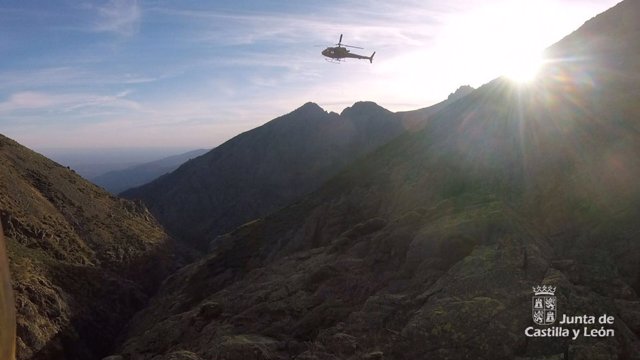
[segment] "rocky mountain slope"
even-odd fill
[[[123,196],[133,199],[141,199],[164,226],[179,238],[197,247],[204,248],[216,235],[224,233],[245,222],[267,214],[318,188],[322,183],[359,157],[371,151],[402,133],[404,128],[398,116],[371,102],[362,102],[344,110],[341,114],[328,113],[315,104],[308,103],[291,113],[271,121],[262,126],[237,136],[200,157],[188,162],[172,173],[164,176],[144,186],[124,192]]]
[[[640,41],[640,1],[628,0],[598,16],[548,50],[552,60],[535,83],[524,87],[499,78],[438,112],[421,132],[405,134],[354,164],[305,199],[214,239],[210,255],[170,276],[149,307],[136,316],[119,353],[129,359],[640,359],[640,266],[637,260],[640,249],[640,183]],[[532,325],[532,285],[555,285],[558,315],[613,315],[615,337],[527,337],[524,330]]]
[[[6,247],[2,227],[0,222],[0,358],[8,360],[15,360],[15,332],[16,328],[15,305],[13,297],[13,293],[9,270],[8,258],[6,254]]]
[[[99,359],[109,351],[122,327],[133,314],[146,303],[148,296],[166,274],[172,259],[167,236],[148,211],[141,204],[116,198],[67,169],[5,137],[0,135],[0,218],[6,239],[17,312],[17,359]]]
[[[173,171],[187,161],[197,157],[209,151],[205,149],[198,149],[181,154],[167,157],[162,159],[134,166],[121,170],[111,171],[91,179],[92,182],[102,187],[113,194],[117,194],[128,189],[141,186],[163,175]]]

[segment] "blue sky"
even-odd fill
[[[198,148],[215,146],[235,135],[292,110],[311,100],[337,113],[357,100],[372,100],[393,111],[421,108],[440,101],[462,84],[478,86],[498,76],[519,55],[539,51],[563,37],[590,18],[616,4],[618,0],[469,0],[251,1],[65,1],[2,0],[0,6],[0,132],[32,148],[171,147]],[[336,42],[342,32],[344,43],[366,47],[356,51],[367,56],[376,51],[374,63],[354,60],[338,64],[327,63],[320,54],[322,49]]]

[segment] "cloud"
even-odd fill
[[[117,110],[137,111],[141,110],[141,106],[137,102],[129,100],[125,98],[130,92],[125,91],[115,95],[84,94],[78,93],[70,93],[64,94],[40,92],[28,91],[14,93],[10,95],[7,100],[0,102],[0,115],[10,116],[25,112],[36,111],[45,118],[51,113],[63,113],[76,112],[83,109],[98,110],[102,112],[106,109]],[[87,115],[86,112],[82,115]]]
[[[39,89],[56,87],[69,89],[69,87],[75,87],[103,85],[131,85],[147,83],[157,81],[161,77],[150,76],[142,74],[130,73],[110,73],[103,70],[88,69],[79,67],[61,66],[56,67],[44,67],[39,69],[15,70],[0,72],[0,91],[13,92],[13,93],[29,89]]]
[[[351,41],[374,41],[379,46],[398,44],[419,45],[430,38],[432,26],[435,22],[436,13],[424,7],[417,6],[412,8],[411,16],[395,8],[395,11],[384,11],[372,12],[365,10],[366,6],[355,5],[351,7],[344,5],[338,11],[323,9],[316,12],[286,14],[268,11],[231,13],[222,11],[197,11],[185,9],[165,8],[152,8],[148,10],[174,19],[179,18],[186,19],[191,25],[195,25],[194,41],[220,45],[247,45],[273,41],[282,44],[295,44],[309,42],[328,41],[328,45],[336,41],[340,32],[345,33],[345,37]]]
[[[11,111],[19,109],[29,109],[46,107],[60,102],[64,102],[63,97],[59,96],[51,96],[44,94],[33,92],[22,92],[11,95],[8,100],[0,104],[0,112],[5,111]]]
[[[110,32],[125,36],[130,36],[137,32],[141,18],[142,12],[137,0],[109,0],[106,4],[95,9],[98,16],[93,28],[94,31],[103,32]]]

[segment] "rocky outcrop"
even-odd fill
[[[613,280],[617,274],[605,270],[602,263],[583,263],[598,269],[598,276],[590,270],[564,272],[552,266],[555,253],[548,239],[530,223],[499,201],[484,200],[461,208],[447,201],[434,208],[412,211],[364,232],[375,219],[357,225],[323,245],[264,262],[258,257],[243,256],[242,252],[257,253],[256,249],[239,246],[219,252],[182,270],[171,278],[149,308],[138,315],[122,353],[134,359],[148,359],[180,349],[189,349],[203,358],[250,359],[336,359],[384,358],[389,359],[424,358],[510,358],[563,353],[568,349],[586,355],[593,351],[594,340],[582,339],[578,342],[529,340],[524,335],[525,328],[531,325],[531,285],[541,283],[558,286],[558,301],[566,313],[607,313],[616,317],[616,337],[596,342],[598,346],[621,358],[638,347],[637,335],[628,330],[639,313],[636,309],[625,313],[623,304],[639,304],[634,290],[619,281],[603,291],[586,285],[596,283],[601,275]],[[607,296],[607,292],[622,291],[622,297]],[[581,277],[581,282],[573,283],[571,277]],[[256,236],[266,230],[256,228]],[[245,244],[249,240],[235,238]]]
[[[0,135],[0,217],[6,238],[17,311],[17,359],[96,359],[108,354],[120,330],[134,313],[146,303],[148,297],[172,266],[172,252],[169,248],[168,237],[142,204],[115,198],[71,171]]]
[[[16,320],[15,315],[15,305],[13,297],[13,292],[10,277],[8,259],[6,253],[6,248],[1,223],[0,224],[0,358],[10,360],[15,360],[15,324]]]

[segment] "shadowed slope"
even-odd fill
[[[217,235],[228,231],[246,221],[260,217],[285,205],[316,188],[350,162],[392,139],[404,130],[399,117],[373,103],[362,102],[344,110],[342,114],[328,113],[315,104],[308,103],[291,113],[273,120],[262,126],[237,136],[202,156],[188,162],[175,171],[145,186],[124,192],[123,196],[134,199],[142,199],[150,210],[169,231],[188,243],[203,248]]]

